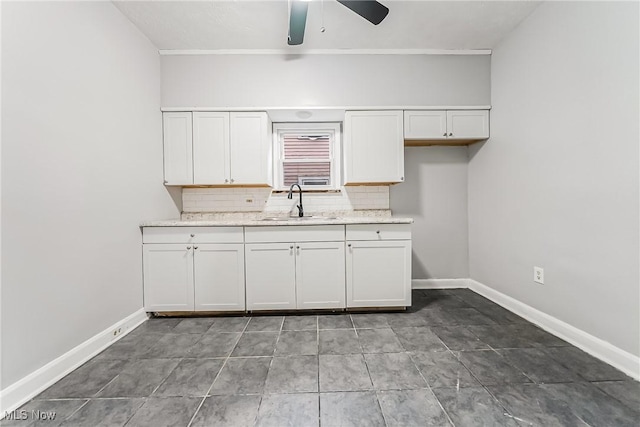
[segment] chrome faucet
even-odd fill
[[[295,183],[291,185],[288,195],[288,199],[292,199],[293,195],[292,194],[294,185],[295,186],[297,186],[299,190],[299,205],[296,206],[298,210],[298,216],[303,218],[304,214],[302,202],[302,190],[299,184]]]

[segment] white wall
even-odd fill
[[[2,20],[2,313],[2,385],[3,389],[142,307],[141,247],[140,220],[178,217],[179,211],[162,184],[162,160],[160,98],[160,66],[157,51],[110,2],[3,3]]]
[[[490,55],[334,55],[313,54],[309,55],[190,55],[162,56],[162,107],[264,107],[331,106],[488,105],[490,100]]]
[[[468,162],[468,148],[464,146],[460,147],[425,147],[405,147],[405,182],[390,187],[390,206],[394,216],[407,216],[415,218],[412,228],[412,279],[469,278],[468,261],[467,172]]]
[[[306,55],[181,55],[161,56],[162,72],[162,107],[285,107],[308,106],[469,106],[490,104],[490,55],[334,55],[312,54]],[[390,206],[394,214],[414,217],[413,279],[468,277],[467,216],[467,149],[463,147],[416,147],[407,149],[405,157],[405,183],[390,187]]]
[[[471,149],[469,171],[469,219],[470,275],[474,279],[635,355],[640,355],[639,188],[639,48],[638,3],[580,2],[548,2],[543,4],[494,50],[492,60],[492,99],[491,140]],[[545,285],[536,285],[533,280],[533,265],[545,268]]]

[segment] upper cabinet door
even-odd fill
[[[489,137],[489,111],[485,110],[449,110],[447,113],[447,138],[452,139],[485,139]]]
[[[230,112],[230,183],[240,185],[256,184],[261,185],[271,185],[270,172],[270,154],[271,148],[269,120],[266,112]]]
[[[192,112],[169,112],[163,114],[163,129],[164,171],[164,176],[165,184],[172,185],[186,185],[193,184],[193,168],[192,137]]]
[[[229,112],[193,112],[193,183],[199,185],[207,185],[226,184],[230,181],[229,166]]]
[[[344,180],[345,184],[376,183],[394,183],[404,181],[403,111],[349,111],[345,113],[344,129],[345,175]]]
[[[428,140],[435,139],[444,139],[447,135],[447,116],[446,111],[413,111],[409,110],[404,112],[404,139]]]

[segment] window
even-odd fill
[[[275,179],[274,186],[276,190],[288,190],[292,184],[298,184],[305,190],[322,189],[320,190],[338,189],[340,185],[339,171],[340,135],[340,123],[275,123],[274,128],[274,140],[275,148],[274,165]]]

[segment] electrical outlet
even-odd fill
[[[115,337],[119,336],[122,332],[122,328],[118,328],[114,330],[113,331],[113,336]]]
[[[541,284],[544,284],[544,269],[540,267],[534,266],[534,282]]]

